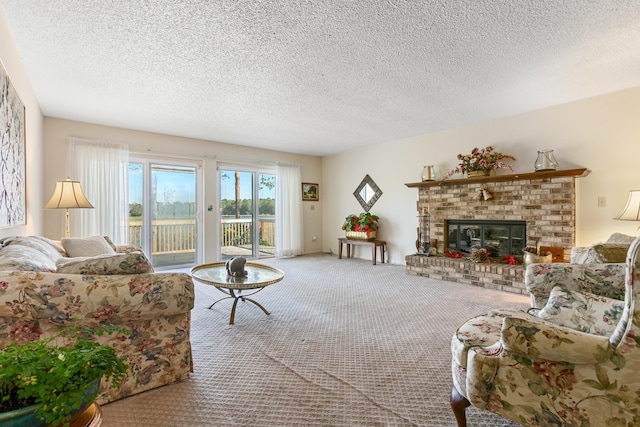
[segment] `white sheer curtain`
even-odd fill
[[[301,255],[303,252],[303,228],[302,207],[301,184],[301,174],[299,165],[285,164],[277,164],[276,187],[276,257],[279,258]]]
[[[71,179],[80,181],[85,194],[95,209],[70,209],[70,236],[81,237],[96,235],[105,235],[110,237],[115,244],[128,244],[128,182],[129,150],[127,145],[110,143],[72,138],[67,138],[68,147],[67,156],[67,167],[68,175]]]

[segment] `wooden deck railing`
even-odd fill
[[[195,251],[196,232],[195,231],[195,220],[156,220],[152,222],[153,235],[151,253],[153,254],[187,252]],[[251,245],[251,241],[253,221],[249,219],[223,219],[221,226],[221,246],[230,246]],[[270,246],[275,246],[275,221],[270,218],[261,218],[258,222],[260,243]],[[129,243],[133,245],[142,246],[142,221],[129,221]]]

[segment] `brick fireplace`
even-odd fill
[[[447,220],[471,220],[524,221],[526,225],[526,246],[535,246],[538,241],[541,245],[562,248],[565,262],[569,260],[571,248],[575,245],[575,179],[589,175],[589,169],[551,171],[439,181],[429,181],[405,185],[418,189],[417,209],[419,213],[428,213],[430,239],[437,239],[437,256],[425,256],[414,254],[405,256],[407,273],[518,293],[526,293],[523,282],[524,266],[496,263],[475,263],[466,258],[456,259],[444,257]],[[488,200],[477,196],[486,189],[493,197]]]

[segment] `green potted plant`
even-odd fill
[[[375,240],[377,234],[379,217],[368,212],[364,212],[358,215],[351,214],[346,217],[342,229],[345,230],[347,238],[356,239]]]
[[[0,427],[4,418],[9,425],[35,426],[40,425],[62,425],[67,426],[72,415],[92,404],[96,397],[101,379],[110,380],[113,387],[117,387],[126,375],[127,366],[111,346],[92,341],[93,336],[99,336],[105,333],[130,333],[126,329],[114,326],[106,326],[96,329],[71,326],[55,336],[32,342],[10,345],[0,351]],[[22,421],[17,421],[17,415],[26,416]]]

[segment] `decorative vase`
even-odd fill
[[[489,170],[476,170],[474,171],[468,171],[467,173],[467,177],[470,178],[476,177],[489,176],[491,171]]]
[[[536,172],[541,171],[556,170],[559,165],[557,161],[554,156],[553,150],[549,149],[545,149],[543,150],[539,150],[534,166]]]
[[[367,236],[367,232],[355,231],[347,231],[346,230],[345,235],[348,239],[363,240],[375,240],[376,238],[376,231],[370,231]]]
[[[553,257],[552,253],[550,252],[543,255],[538,255],[532,252],[524,251],[523,254],[523,261],[525,268],[530,264],[539,263],[552,263]]]
[[[421,177],[422,181],[432,181],[436,180],[435,169],[433,165],[423,166]]]

